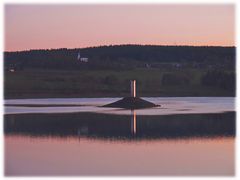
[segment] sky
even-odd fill
[[[235,46],[235,6],[232,4],[173,4],[118,4],[97,4],[93,5],[83,4],[74,4],[70,5],[62,4],[44,4],[6,4],[4,10],[5,10],[4,23],[5,42],[4,51],[16,51],[34,49],[76,48],[90,47],[103,45],[130,44],[173,45],[215,46]]]

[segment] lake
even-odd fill
[[[235,176],[235,129],[236,123],[235,98],[225,97],[155,97],[145,99],[162,106],[161,107],[133,110],[128,110],[117,108],[104,108],[100,106],[119,100],[121,98],[63,98],[41,99],[19,99],[5,100],[4,130],[5,136],[5,176],[12,176],[118,176]]]

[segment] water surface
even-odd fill
[[[114,114],[130,114],[130,111],[119,108],[106,108],[100,107],[106,104],[114,102],[121,98],[51,98],[49,99],[21,99],[5,100],[5,104],[10,106],[5,106],[5,113],[8,114],[33,113],[58,113],[67,112],[65,113],[74,112],[92,112]],[[157,107],[153,108],[137,110],[136,111],[138,115],[157,115],[176,114],[209,113],[220,113],[234,110],[235,98],[227,97],[154,97],[150,98],[143,98],[156,104],[161,105],[161,107]],[[42,107],[39,105],[48,105],[51,107]],[[23,105],[21,106],[13,106],[15,105]],[[31,105],[35,105],[35,107],[31,107]],[[37,104],[40,107],[36,107]],[[64,105],[62,107],[58,105]],[[72,107],[68,105],[73,105]],[[55,107],[52,105],[56,105]]]
[[[102,108],[101,105],[118,100],[113,98],[79,98],[77,99],[38,99],[6,100],[5,104],[10,105],[5,107],[4,123],[5,143],[5,175],[10,176],[57,176],[61,175],[78,176],[112,175],[117,176],[215,176],[233,176],[235,172],[235,125],[234,98],[145,98],[155,103],[162,104],[162,108],[156,108],[131,111],[117,108]],[[72,105],[76,106],[61,107],[61,105]],[[46,105],[46,107],[38,106],[39,105]],[[51,107],[47,107],[50,103]]]

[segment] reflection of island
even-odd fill
[[[180,138],[203,137],[230,136],[235,136],[235,112],[224,113],[220,114],[199,114],[177,115],[151,116],[138,116],[136,120],[136,111],[132,111],[131,116],[127,115],[113,115],[107,114],[85,113],[73,113],[51,114],[29,114],[5,115],[4,122],[4,132],[8,135],[14,134],[32,136],[41,136],[64,137],[75,136],[77,137],[117,139],[130,139],[139,140],[143,139]]]

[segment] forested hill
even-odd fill
[[[61,69],[78,69],[85,68],[89,69],[114,68],[130,68],[151,66],[152,67],[159,67],[164,64],[171,64],[175,63],[194,66],[197,65],[213,65],[220,64],[228,68],[233,68],[235,65],[235,47],[213,47],[181,46],[166,46],[144,45],[115,45],[113,46],[103,46],[78,49],[57,49],[35,50],[12,52],[4,52],[4,56],[5,68],[12,66],[19,69],[26,68],[38,68]],[[77,60],[79,51],[82,57],[88,57],[88,63]]]

